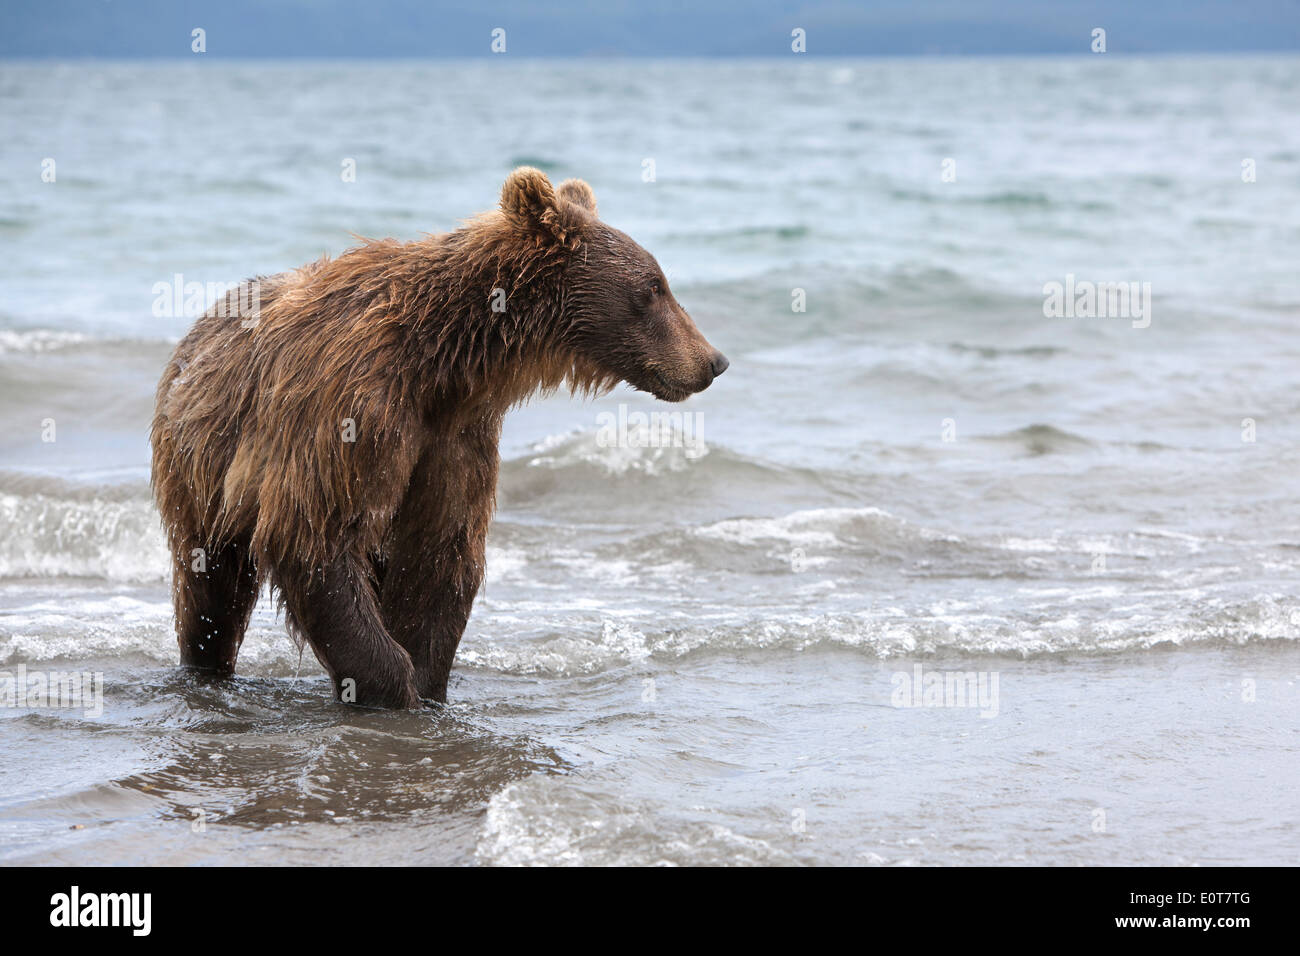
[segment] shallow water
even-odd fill
[[[1,65],[0,239],[0,668],[103,674],[102,714],[48,707],[0,708],[0,860],[29,863],[1300,863],[1296,834],[1300,407],[1296,398],[1300,161],[1297,58],[1077,60],[451,65]],[[157,282],[231,282],[346,249],[349,233],[415,237],[490,205],[508,168],[525,161],[593,183],[604,215],[656,253],[681,300],[733,368],[679,410],[623,390],[591,404],[554,397],[511,413],[486,583],[459,654],[448,708],[425,714],[370,713],[332,703],[320,668],[291,644],[269,601],[258,607],[235,682],[209,683],[176,670],[162,537],[147,492],[147,428],[155,382],[187,316],[154,314]],[[1067,276],[1153,284],[1149,328],[1122,318],[1045,318],[1043,285]],[[918,663],[924,673],[975,675],[997,706],[894,706]],[[622,403],[627,412],[686,411],[665,448],[636,428],[601,444]],[[57,182],[40,182],[40,158],[57,159]],[[342,159],[357,160],[357,182],[339,179]],[[1257,182],[1240,180],[1245,157],[1257,161]]]

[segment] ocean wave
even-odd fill
[[[719,822],[696,819],[661,819],[665,811],[650,801],[629,801],[625,793],[605,792],[588,776],[580,780],[564,775],[536,773],[521,781],[507,785],[489,801],[475,855],[480,864],[506,866],[586,866],[789,865],[795,861],[791,854],[757,838],[746,836]]]
[[[594,586],[616,587],[639,582],[665,583],[715,574],[731,581],[766,581],[768,587],[788,587],[777,580],[821,580],[828,586],[854,587],[870,576],[889,575],[894,578],[1059,580],[1091,575],[1099,554],[1110,560],[1110,579],[1139,582],[1155,561],[1194,581],[1200,573],[1187,562],[1204,551],[1208,542],[1194,535],[1157,537],[1143,531],[1073,534],[1056,531],[1047,536],[1013,535],[990,529],[959,534],[944,525],[912,521],[871,505],[805,509],[774,516],[744,516],[673,524],[649,523],[573,532],[507,515],[499,517],[489,538],[488,580],[507,585],[580,579]]]
[[[646,423],[630,426],[616,443],[601,444],[599,432],[579,431],[550,436],[534,444],[529,454],[502,463],[502,472],[512,480],[524,480],[530,471],[539,470],[554,472],[589,472],[607,476],[620,476],[632,473],[657,475],[682,471],[708,457],[711,451],[702,435],[684,428],[680,422],[668,417],[653,420],[663,426]]]
[[[962,195],[950,196],[945,190],[935,190],[931,191],[896,187],[888,190],[888,194],[891,198],[907,202],[935,203],[989,206],[999,208],[1041,207],[1048,208],[1059,205],[1071,205],[1070,202],[1053,198],[1045,193],[1036,191],[1007,190],[971,196]]]
[[[691,515],[702,497],[740,493],[747,488],[763,498],[787,488],[802,488],[811,493],[822,485],[828,476],[814,468],[789,467],[740,454],[710,440],[706,429],[687,434],[671,427],[659,433],[662,440],[652,444],[640,440],[649,436],[645,430],[633,441],[602,445],[596,431],[575,431],[556,436],[534,446],[528,453],[502,461],[499,488],[500,507],[504,513],[512,508],[543,509],[548,520],[591,522],[593,497],[611,501],[610,514],[624,516],[661,510],[667,501],[678,500]],[[652,487],[653,494],[640,494],[635,489]]]
[[[1276,644],[1294,646],[1300,639],[1300,604],[1285,594],[1262,594],[1245,601],[1193,600],[1180,591],[1157,603],[1143,597],[1125,601],[1121,587],[1103,581],[1091,586],[1024,589],[1014,596],[981,596],[908,604],[892,599],[869,601],[857,610],[829,611],[808,607],[718,607],[701,614],[680,609],[609,615],[600,599],[578,608],[558,600],[480,600],[455,665],[508,675],[552,679],[581,678],[616,670],[718,654],[770,656],[825,650],[851,651],[874,660],[1000,658],[1016,660],[1144,654],[1178,648]],[[173,666],[176,649],[170,600],[164,587],[123,592],[77,587],[37,590],[18,600],[10,593],[0,611],[0,665],[88,660],[134,660],[149,666]],[[280,678],[320,674],[317,663],[289,640],[281,616],[265,593],[256,608],[239,658],[242,676]]]
[[[1138,534],[1056,534],[1040,548],[1028,549],[1015,544],[1029,535],[1007,536],[986,530],[957,533],[942,523],[918,523],[871,504],[791,509],[780,514],[734,514],[736,500],[800,502],[826,498],[826,488],[860,486],[852,474],[752,460],[718,445],[701,454],[686,448],[602,447],[590,433],[572,433],[538,444],[531,452],[503,463],[499,494],[501,507],[489,534],[488,582],[523,584],[539,574],[556,583],[568,577],[617,584],[644,578],[666,581],[683,574],[715,573],[769,576],[813,568],[835,580],[851,580],[875,570],[915,577],[1036,578],[1083,573],[1098,552],[1133,561],[1168,560],[1194,553],[1202,546],[1195,536],[1159,538]],[[0,578],[86,577],[133,583],[165,582],[170,566],[161,525],[144,476],[114,481],[77,481],[38,473],[0,471]],[[1087,444],[1087,440],[1043,425],[980,440],[1035,455]],[[596,495],[610,500],[609,509],[592,509]],[[670,520],[664,521],[665,503],[671,503]]]
[[[560,678],[588,676],[653,660],[666,661],[702,654],[804,653],[815,649],[851,650],[878,660],[991,657],[1021,660],[1048,657],[1123,655],[1195,646],[1225,647],[1270,642],[1293,644],[1300,639],[1300,605],[1274,595],[1201,611],[1189,610],[1184,618],[1140,609],[1118,609],[1099,617],[1084,614],[1049,594],[1032,611],[981,604],[906,608],[890,605],[845,614],[768,610],[744,619],[707,624],[683,621],[676,626],[659,622],[602,619],[586,636],[572,619],[556,620],[549,635],[530,639],[517,633],[506,640],[485,636],[485,629],[468,636],[457,657],[458,665],[520,676]]]
[[[682,293],[689,292],[694,311],[742,315],[746,317],[745,332],[751,335],[753,319],[766,316],[780,318],[783,341],[824,313],[830,318],[851,316],[857,329],[864,317],[863,306],[893,305],[927,311],[957,303],[965,308],[1021,307],[1033,303],[1041,308],[1041,297],[1037,284],[1022,293],[992,286],[983,272],[968,272],[922,259],[900,263],[884,269],[830,259],[802,263],[796,272],[785,266],[766,269],[741,277],[700,279],[679,283]],[[816,307],[801,315],[797,326],[792,326],[788,315],[791,288],[817,289]],[[952,312],[944,312],[940,317],[944,326],[951,327]],[[881,316],[880,324],[893,323],[893,317]],[[843,331],[843,322],[833,321],[831,327]],[[785,308],[773,310],[773,302],[782,304]]]
[[[803,223],[778,223],[772,224],[741,226],[727,229],[711,230],[694,230],[688,233],[667,233],[663,238],[668,241],[679,242],[704,242],[713,243],[736,239],[744,239],[765,238],[783,241],[807,238],[813,234],[813,228]]]
[[[557,158],[533,154],[522,153],[511,156],[507,164],[508,169],[523,166],[529,166],[539,169],[555,180],[565,178],[567,166],[563,160]]]
[[[92,660],[133,661],[145,666],[172,667],[178,662],[171,601],[164,587],[128,593],[108,592],[79,587],[63,587],[47,596],[38,592],[0,609],[0,665],[51,664]],[[239,673],[246,677],[279,678],[314,676],[324,673],[309,650],[305,651],[290,639],[275,605],[264,592],[253,616],[240,651]]]
[[[168,578],[170,563],[158,517],[145,486],[135,483],[86,488],[45,476],[30,477],[25,481],[10,474],[0,479],[0,577],[90,577],[129,582],[156,582]],[[32,485],[41,489],[31,494]]]
[[[26,355],[95,353],[118,354],[125,353],[138,357],[142,352],[147,360],[161,363],[170,348],[174,346],[176,339],[163,337],[149,338],[130,336],[99,335],[82,332],[45,328],[0,328],[0,355]]]
[[[959,342],[952,342],[946,347],[957,354],[974,354],[981,358],[992,360],[1007,358],[1023,358],[1040,359],[1053,358],[1067,353],[1068,349],[1063,347],[1039,345],[1020,347],[1003,347],[987,345],[975,345]]]
[[[165,581],[171,573],[161,525],[145,478],[113,482],[79,481],[43,473],[0,469],[0,577],[94,577],[127,582]],[[815,470],[792,470],[753,461],[719,447],[672,445],[655,447],[601,446],[592,432],[568,434],[540,443],[528,454],[503,462],[500,485],[501,507],[518,506],[544,511],[548,520],[567,521],[575,508],[589,514],[592,494],[610,495],[612,479],[621,485],[620,496],[627,496],[627,482],[666,482],[662,494],[672,495],[680,485],[747,482],[757,487],[770,483],[816,481]],[[509,515],[494,528],[488,543],[509,549],[512,543]],[[661,496],[635,498],[634,505],[654,509]],[[624,520],[630,505],[624,502],[610,517]]]
[[[0,354],[30,354],[64,350],[87,342],[89,337],[80,333],[48,329],[32,329],[26,330],[0,329]]]
[[[978,436],[974,440],[992,446],[1009,446],[1033,456],[1081,450],[1095,447],[1095,443],[1080,435],[1047,424],[1037,423],[1005,433],[987,436]]]
[[[959,536],[911,523],[878,507],[868,506],[807,509],[781,516],[732,518],[663,535],[669,539],[661,545],[670,553],[689,555],[691,549],[673,538],[688,538],[695,542],[728,546],[725,554],[708,555],[720,566],[736,569],[740,551],[775,559],[777,570],[797,572],[829,562],[831,557],[886,557],[891,563],[912,560],[937,549],[950,553],[971,548],[972,543]],[[642,548],[653,553],[645,541]]]

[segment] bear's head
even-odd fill
[[[506,178],[500,204],[507,219],[516,229],[543,243],[554,243],[565,252],[560,342],[584,363],[665,401],[677,402],[707,388],[730,364],[724,355],[710,345],[672,293],[656,258],[628,236],[598,220],[594,193],[585,182],[571,178],[555,189],[543,172],[523,166]]]

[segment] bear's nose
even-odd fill
[[[711,363],[712,372],[715,378],[725,372],[729,366],[729,360],[721,352],[715,351]]]

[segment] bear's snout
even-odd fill
[[[696,371],[693,377],[694,381],[688,388],[688,395],[702,392],[711,386],[715,379],[729,367],[729,361],[724,354],[706,344],[707,349],[702,364],[697,360],[694,364]],[[686,381],[691,381],[689,372]]]
[[[708,388],[718,376],[722,374],[729,366],[729,361],[724,354],[708,345],[708,350],[704,364],[697,379],[697,384],[693,390],[695,392],[701,392]]]
[[[637,384],[645,380],[645,374],[628,376],[626,380],[665,401],[680,402],[708,388],[729,366],[729,361],[723,353],[708,342],[685,311],[677,307],[671,333],[655,345],[655,357],[646,359],[650,372],[650,386]]]

